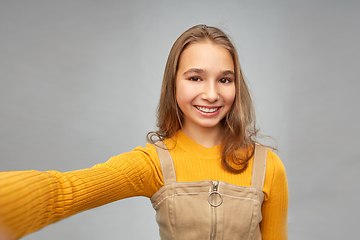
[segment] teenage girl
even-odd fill
[[[187,30],[176,40],[170,52],[165,69],[158,112],[158,131],[149,133],[148,138],[150,142],[145,148],[138,147],[131,151],[114,157],[104,163],[96,165],[92,168],[62,173],[55,171],[40,172],[36,171],[20,171],[0,173],[0,225],[12,239],[17,239],[71,215],[121,199],[136,196],[145,196],[150,198],[156,211],[162,239],[273,239],[280,240],[287,239],[288,188],[284,166],[276,154],[257,143],[254,112],[251,98],[240,67],[237,51],[227,36],[218,28],[201,25],[197,25]]]

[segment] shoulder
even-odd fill
[[[268,148],[267,159],[267,172],[269,171],[274,174],[276,173],[279,174],[285,174],[285,168],[282,162],[276,153],[275,153],[269,149]]]
[[[145,148],[140,146],[135,148],[131,151],[123,153],[119,155],[111,157],[107,162],[93,166],[96,167],[104,167],[113,169],[118,171],[129,178],[131,177],[135,177],[141,181],[144,185],[144,188],[147,193],[146,195],[150,197],[154,193],[163,185],[163,180],[160,163],[155,147],[151,144],[147,143]]]
[[[110,163],[115,165],[120,164],[124,164],[122,163],[127,162],[131,164],[144,164],[155,165],[159,165],[159,160],[156,151],[155,147],[151,144],[146,144],[146,147],[143,147],[139,146],[135,148],[131,151],[123,153],[119,155],[111,157],[107,163]]]

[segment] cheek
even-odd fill
[[[177,104],[181,111],[184,112],[184,108],[186,101],[186,91],[184,91],[184,88],[180,85],[182,84],[177,84],[176,94],[176,98]]]
[[[176,92],[176,97],[179,107],[184,106],[184,104],[187,104],[192,102],[194,94],[193,93],[193,88],[192,88],[186,84],[178,84],[178,86]]]
[[[235,90],[236,92],[235,87],[229,92],[227,92],[229,93],[224,96],[226,96],[225,99],[227,105],[230,105],[230,107],[233,105],[235,98],[236,95]]]
[[[229,101],[231,104],[231,106],[234,102],[235,98],[235,91],[234,93],[229,100]]]

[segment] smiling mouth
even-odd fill
[[[208,113],[212,113],[217,111],[220,107],[210,108],[195,106],[197,109],[203,112]]]

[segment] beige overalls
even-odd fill
[[[264,182],[266,165],[267,149],[256,144],[254,158],[251,187],[245,187],[233,185],[222,181],[216,181],[208,180],[196,182],[177,182],[173,162],[170,154],[162,142],[158,142],[157,144],[162,148],[156,147],[160,161],[164,182],[164,186],[151,197],[151,201],[153,206],[156,211],[156,217],[159,227],[160,236],[162,240],[175,239],[198,240],[221,239],[228,240],[232,239],[253,240],[262,240],[259,224],[262,219],[261,211],[261,207],[264,197],[262,190]]]

